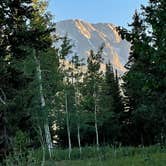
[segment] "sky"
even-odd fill
[[[148,0],[48,0],[49,4],[48,9],[54,16],[54,20],[57,22],[58,21],[69,19],[79,19],[90,22],[91,23],[97,23],[102,22],[107,23],[111,23],[115,25],[126,27],[131,22],[133,14],[136,9],[139,10],[141,4],[146,5]]]

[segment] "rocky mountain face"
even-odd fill
[[[125,71],[124,65],[127,61],[129,54],[130,49],[130,45],[126,40],[122,40],[116,30],[116,26],[112,24],[108,23],[103,23],[91,24],[87,22],[80,20],[64,20],[66,21],[57,22],[56,27],[57,34],[61,36],[65,36],[67,34],[68,36],[71,40],[74,45],[73,50],[73,52],[77,53],[80,57],[80,58],[84,58],[86,62],[86,60],[88,56],[91,49],[95,51],[97,51],[100,46],[101,46],[104,42],[105,46],[103,54],[104,63],[106,63],[110,61],[114,67],[115,68],[121,73],[124,73]]]

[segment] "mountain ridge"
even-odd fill
[[[130,49],[130,45],[127,41],[123,40],[122,40],[120,36],[116,30],[116,26],[111,23],[94,23],[94,24],[78,19],[70,19],[68,20],[64,20],[56,23],[56,26],[57,34],[61,36],[65,36],[67,34],[69,38],[71,40],[75,47],[73,48],[73,52],[77,53],[80,57],[80,58],[84,58],[86,62],[86,60],[89,55],[89,50],[93,49],[91,50],[97,51],[100,46],[104,43],[105,43],[105,47],[103,51],[103,53],[104,63],[108,63],[110,61],[114,67],[114,68],[123,73],[127,70],[124,67],[124,65],[127,61],[129,54]]]

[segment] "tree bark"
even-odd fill
[[[77,136],[79,148],[80,153],[80,157],[81,157],[82,151],[81,143],[80,134],[80,126],[81,125],[77,124]]]
[[[76,107],[76,113],[78,118],[77,127],[77,136],[79,149],[80,153],[80,157],[81,157],[82,151],[81,145],[80,132],[80,119],[78,113],[78,108],[79,100],[77,95],[79,94],[78,89],[78,87],[76,87],[75,101]]]
[[[3,97],[0,97],[0,102],[4,105],[6,105],[6,96],[3,90],[0,88],[0,91]]]
[[[66,122],[67,128],[68,140],[69,152],[68,156],[70,160],[71,158],[71,150],[72,152],[71,143],[71,138],[70,133],[69,120],[68,106],[67,94],[66,92],[65,96],[65,100],[66,114]]]
[[[38,78],[39,86],[40,101],[41,105],[41,109],[44,113],[44,110],[46,106],[46,104],[43,92],[42,77],[40,62],[41,61],[37,58],[35,50],[34,51],[34,56],[36,64],[37,78]],[[53,147],[51,138],[50,129],[48,123],[48,118],[47,116],[45,120],[44,118],[44,127],[45,137],[46,143],[49,153],[50,157],[52,156],[51,154],[51,150]]]
[[[93,94],[94,100],[94,113],[95,127],[96,137],[96,141],[97,151],[99,151],[99,139],[98,130],[97,117],[97,101],[96,103],[97,99],[97,96],[95,86],[96,86],[94,83],[94,96]]]
[[[98,130],[97,117],[97,106],[95,101],[95,108],[94,115],[95,121],[95,125],[96,139],[97,151],[99,151],[99,139]],[[95,100],[96,100],[96,99],[95,98]]]

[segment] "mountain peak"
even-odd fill
[[[80,22],[86,24],[99,25],[109,25],[113,27],[117,27],[117,26],[111,23],[107,22],[100,22],[92,23],[88,21],[82,19],[76,18],[78,19],[68,19],[56,22],[58,23],[63,22]]]
[[[85,59],[86,60],[89,55],[89,50],[94,49],[92,50],[97,51],[101,44],[105,43],[105,49],[104,47],[103,57],[106,64],[108,61],[112,62],[113,66],[120,71],[123,72],[125,71],[124,65],[127,61],[129,55],[130,45],[127,41],[121,39],[116,29],[116,26],[110,23],[97,23],[93,24],[80,19],[69,19],[71,20],[66,20],[59,22],[58,21],[56,25],[57,27],[57,33],[63,36],[67,33],[69,38],[71,39],[75,46],[73,51],[77,53],[80,57]]]

